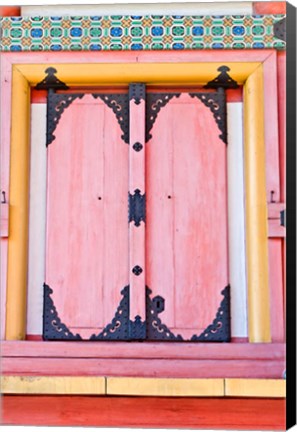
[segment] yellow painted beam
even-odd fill
[[[105,377],[56,377],[48,377],[10,376],[3,376],[0,381],[1,385],[1,393],[6,394],[62,394],[93,395],[101,395],[105,394]]]
[[[270,342],[267,234],[267,211],[265,199],[265,159],[263,117],[263,83],[261,63],[251,62],[227,62],[233,78],[242,83],[246,80],[244,101],[245,123],[246,186],[247,192],[246,206],[248,290],[249,328],[250,342]],[[43,79],[48,64],[18,64],[13,67],[12,88],[11,164],[10,207],[10,232],[8,254],[7,310],[6,319],[6,339],[11,340],[24,339],[25,335],[28,221],[29,145],[30,108],[29,103],[29,84],[34,85]],[[157,84],[205,83],[218,75],[217,69],[222,63],[140,63],[52,64],[58,71],[58,78],[70,85],[86,86],[113,83],[127,83],[133,81],[139,81]]]
[[[8,267],[6,317],[6,339],[11,340],[20,340],[25,338],[26,314],[27,251],[28,245],[28,213],[29,201],[28,197],[29,175],[29,159],[30,93],[28,82],[24,76],[14,67],[13,70],[12,103],[10,164],[9,221],[10,231],[8,245]]]
[[[266,190],[265,165],[264,107],[263,72],[263,67],[259,66],[255,72],[249,76],[244,87],[244,133],[245,179],[246,201],[246,234],[247,268],[248,300],[248,318],[249,342],[271,342],[270,323],[270,302],[268,278],[268,236]]]
[[[204,84],[216,77],[218,73],[217,69],[222,65],[222,62],[218,63],[214,62],[202,63],[184,63],[180,62],[176,63],[139,63],[107,63],[85,64],[51,64],[57,71],[58,78],[69,85],[90,86],[106,84],[127,84],[131,82],[144,82],[148,84]],[[223,64],[229,67],[231,76],[240,84],[244,83],[247,77],[255,71],[260,64],[259,62],[227,62]],[[45,70],[49,64],[18,64],[16,68],[24,75],[31,85],[35,85],[45,77]]]
[[[225,396],[242,397],[279,397],[283,398],[286,397],[286,381],[283,379],[231,379],[227,378],[225,381]]]
[[[195,379],[173,378],[143,378],[107,377],[107,395],[126,395],[131,396],[135,395],[142,396],[224,396],[224,379]]]

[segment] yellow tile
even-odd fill
[[[1,385],[1,393],[6,394],[77,394],[100,395],[105,394],[105,377],[44,377],[12,376],[3,376],[0,381]]]
[[[179,378],[175,379],[167,378],[122,378],[107,378],[107,394],[112,395],[130,395],[153,396],[224,396],[224,379],[189,379]]]
[[[286,381],[283,379],[225,379],[225,396],[262,397],[286,397]]]

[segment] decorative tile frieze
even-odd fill
[[[37,17],[0,17],[1,40],[0,51],[89,51],[112,50],[152,50],[215,49],[261,49],[266,48],[285,49],[285,41],[277,37],[274,29],[278,22],[284,20],[285,15],[255,15],[251,16],[243,15],[221,16],[123,16],[107,16]]]

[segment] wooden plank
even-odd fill
[[[245,234],[244,183],[243,137],[243,114],[242,103],[227,103],[227,116],[228,144],[227,148],[228,186],[228,236],[229,272],[229,276],[231,291],[231,309],[232,313],[231,326],[231,333],[233,337],[246,337],[248,333],[247,328],[247,293],[246,270]]]
[[[222,360],[257,360],[284,360],[285,356],[285,347],[284,343],[258,344],[241,343],[237,344],[205,343],[198,344],[194,343],[179,343],[169,344],[165,342],[147,342],[128,344],[124,342],[117,342],[117,345],[102,341],[99,345],[91,342],[57,342],[53,341],[49,343],[42,342],[22,341],[3,341],[1,344],[1,353],[2,357],[20,357],[37,358],[41,357],[68,358],[116,358],[120,359],[125,358],[146,359],[194,359],[209,360],[213,359]]]
[[[145,196],[145,133],[145,85],[141,84],[130,84],[129,89],[129,191],[130,197]],[[130,295],[130,321],[134,322],[136,318],[140,319],[143,323],[146,319],[146,287],[145,244],[145,222],[132,220],[129,224],[129,273]],[[138,92],[141,97],[140,101],[133,96],[134,92]],[[134,149],[133,145],[141,145],[142,149],[138,151]],[[132,271],[136,268],[139,268],[139,274]],[[138,335],[139,338],[144,338],[146,334]],[[139,201],[134,208],[140,208]]]
[[[59,71],[59,79],[65,82],[69,85],[86,84],[91,85],[102,85],[106,84],[111,85],[128,84],[131,82],[145,82],[148,84],[157,84],[161,85],[174,82],[180,84],[190,83],[193,84],[204,84],[218,75],[218,68],[222,65],[218,60],[209,62],[204,59],[200,64],[197,57],[192,57],[192,62],[183,62],[179,57],[173,68],[171,63],[166,63],[166,57],[159,59],[160,63],[152,63],[150,58],[146,57],[147,62],[127,63],[116,63],[117,56],[114,57],[112,63],[101,63],[96,55],[97,60],[97,64],[80,64],[80,68],[75,68],[73,64],[63,64],[63,67],[56,62],[51,65]],[[259,67],[259,62],[252,62],[250,61],[241,63],[233,61],[232,62],[224,61],[224,65],[230,68],[232,72],[232,78],[240,84]],[[18,64],[18,69],[27,79],[31,85],[35,85],[44,78],[44,74],[47,64]],[[130,58],[127,54],[126,61]],[[63,58],[65,63],[67,58]]]
[[[10,207],[9,223],[10,225],[10,234],[8,250],[8,270],[6,314],[6,339],[23,339],[25,335],[26,311],[26,300],[28,241],[28,207],[29,179],[29,118],[30,88],[26,79],[16,68],[13,68],[12,105],[12,125],[14,125],[11,130],[11,165],[9,201]]]
[[[268,14],[286,14],[286,2],[284,1],[268,1],[262,2],[264,1],[253,2],[253,14],[259,14],[263,15]]]
[[[266,196],[267,202],[280,202],[280,177],[279,154],[279,147],[278,112],[277,91],[278,87],[277,78],[277,56],[276,51],[263,63],[265,78],[263,83],[264,91],[264,123],[265,145],[266,163],[265,167],[266,175]]]
[[[67,426],[104,426],[127,427],[163,427],[205,429],[225,429],[285,430],[285,399],[245,398],[189,398],[127,397],[109,397],[49,396],[12,396],[4,395],[2,401],[2,422],[7,425],[14,425]]]
[[[229,378],[281,378],[285,367],[285,360],[219,360],[215,359],[211,360],[159,359],[137,359],[97,358],[92,358],[88,359],[82,358],[39,358],[34,361],[30,358],[6,357],[2,359],[2,371],[3,375],[31,375],[42,376],[47,375],[62,376],[66,375],[73,376],[121,376],[138,377],[181,378],[220,378],[223,376]]]
[[[0,58],[0,63],[1,73],[0,78],[1,82],[0,103],[1,113],[0,136],[0,140],[1,144],[0,149],[0,170],[1,198],[3,197],[2,192],[5,192],[6,201],[9,203],[9,181],[10,169],[9,165],[10,161],[10,151],[11,117],[11,64],[3,54]],[[1,281],[0,310],[0,338],[1,340],[5,339],[6,304],[7,284],[7,269],[8,247],[8,237],[1,237],[0,240],[1,268]]]
[[[0,379],[1,390],[2,394],[37,394],[41,395],[46,394],[61,394],[94,395],[101,395],[105,394],[105,377],[84,377],[86,376],[78,377],[56,377],[42,376],[38,377],[32,376],[2,376]]]
[[[117,378],[107,377],[107,395],[146,396],[169,396],[173,397],[184,396],[224,396],[224,379],[181,379],[141,378],[131,378],[121,377]]]
[[[9,207],[8,203],[1,202],[1,206],[0,210],[1,216],[1,238],[7,238],[9,235]]]
[[[0,15],[1,17],[14,16],[21,16],[21,7],[7,6],[4,6],[0,7]]]
[[[286,381],[283,379],[225,379],[225,396],[246,397],[265,397],[286,398]]]
[[[286,237],[286,229],[285,227],[280,225],[280,220],[275,219],[271,219],[269,220],[268,221],[268,237],[271,238],[282,238]],[[270,273],[270,278],[274,278],[273,277]]]
[[[73,52],[38,52],[28,51],[24,57],[21,53],[16,52],[4,53],[8,62],[19,65],[20,70],[24,73],[23,66],[31,63],[33,75],[37,81],[44,77],[44,72],[49,62],[50,63],[57,66],[59,72],[68,64],[86,64],[91,65],[95,63],[107,63],[110,65],[117,63],[133,63],[137,62],[148,63],[196,63],[212,62],[216,63],[229,62],[241,63],[250,62],[262,63],[275,51],[272,49],[267,49],[263,50],[255,49],[247,50],[195,50],[181,51],[177,50],[159,51],[119,51],[90,52],[82,51],[79,57]],[[246,74],[244,68],[244,64],[240,69],[242,73],[242,79],[245,80],[250,73],[249,68]],[[33,64],[40,64],[37,71]],[[67,68],[68,72],[72,77],[71,68]],[[41,75],[37,77],[36,74],[39,71]],[[83,84],[83,80],[76,84]],[[77,71],[74,72],[72,67],[73,74],[77,74]]]
[[[278,113],[279,133],[279,137],[280,175],[280,196],[282,201],[286,200],[285,199],[286,193],[286,52],[282,51],[277,53],[277,72],[278,92],[277,96],[278,104]]]
[[[280,223],[280,212],[284,210],[285,208],[285,203],[280,202],[278,203],[268,203],[268,219],[278,219]]]
[[[285,323],[284,320],[284,311],[285,307],[284,300],[283,272],[282,253],[282,238],[269,238],[269,257],[270,279],[270,285],[271,299],[270,308],[271,326],[272,342],[283,342],[285,337],[284,328]],[[269,235],[271,226],[269,220]]]
[[[264,109],[263,68],[259,67],[247,80],[244,89],[244,127],[245,149],[244,153],[245,165],[246,207],[246,234],[247,272],[248,290],[249,342],[271,342],[270,321],[270,313],[269,306],[270,300],[268,280],[267,208],[266,199],[264,120]]]
[[[31,104],[31,127],[30,166],[30,194],[29,217],[29,246],[28,269],[28,285],[27,323],[26,334],[38,335],[42,334],[43,296],[43,292],[42,288],[45,281],[45,251],[46,229],[46,189],[47,167],[46,132],[46,104]]]
[[[95,99],[90,95],[86,95],[81,99],[76,99],[65,111],[55,131],[56,138],[48,148],[47,242],[46,251],[46,282],[53,290],[52,297],[60,318],[74,333],[78,333],[84,338],[89,338],[93,333],[98,334],[113,318],[121,299],[121,291],[128,283],[128,243],[127,220],[128,168],[128,147],[121,138],[122,132],[113,111],[100,99]],[[121,173],[121,181],[117,181],[114,172]]]

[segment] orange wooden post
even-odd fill
[[[132,321],[130,329],[130,339],[145,339],[145,325],[138,320],[145,321],[145,84],[130,84],[129,89],[130,124],[129,125],[130,130],[129,165],[129,234],[130,242],[129,246],[130,272],[130,322]]]

